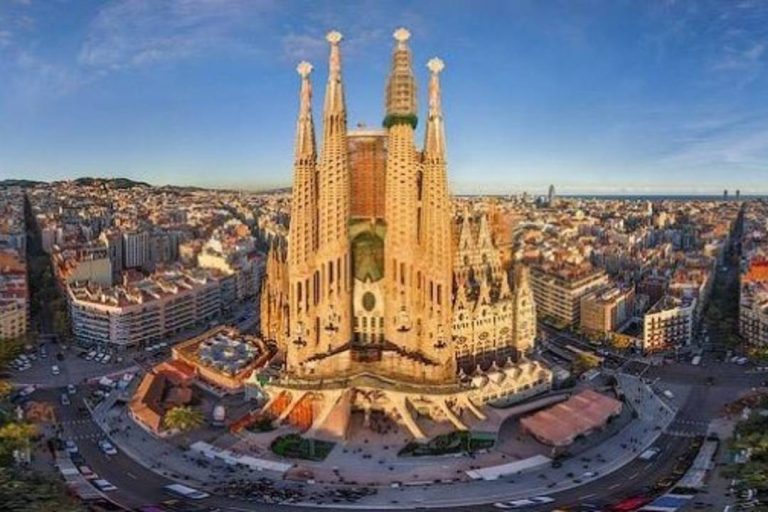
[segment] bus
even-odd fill
[[[207,498],[210,496],[209,494],[181,484],[170,484],[163,488],[166,493],[182,498],[188,499],[199,500]]]

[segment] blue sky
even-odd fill
[[[0,176],[49,180],[87,175],[132,177],[158,184],[166,183],[253,189],[290,183],[298,84],[295,65],[302,58],[314,63],[315,113],[319,123],[327,64],[326,30],[336,28],[346,36],[343,45],[344,75],[350,123],[381,124],[384,91],[395,27],[409,27],[424,114],[428,58],[439,55],[447,64],[442,77],[451,181],[456,192],[544,192],[551,182],[563,193],[705,193],[740,188],[743,193],[768,193],[768,1],[623,1],[619,0],[441,1],[124,0],[0,0]]]

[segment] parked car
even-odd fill
[[[96,479],[92,482],[97,488],[103,492],[108,492],[117,490],[117,487],[116,487],[108,481],[103,479]]]
[[[95,480],[99,478],[97,474],[93,472],[89,466],[87,466],[83,465],[78,468],[80,472],[86,479],[91,480]]]
[[[67,392],[70,394],[76,394],[77,390],[75,386],[72,384],[68,384],[67,387]]]
[[[68,394],[64,393],[60,395],[60,401],[63,406],[67,406],[71,404]]]
[[[60,375],[61,372],[59,366],[57,365],[52,365],[51,368],[51,374],[55,376]]]

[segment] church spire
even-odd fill
[[[346,121],[346,113],[343,88],[341,76],[341,66],[340,43],[342,39],[342,34],[337,31],[332,31],[327,34],[326,39],[330,44],[329,70],[324,107],[324,115],[327,116],[331,114],[343,114]]]
[[[328,350],[333,346],[339,346],[349,342],[351,335],[351,281],[349,245],[350,177],[348,161],[347,119],[342,80],[340,44],[343,35],[336,31],[330,31],[326,37],[330,47],[328,80],[325,95],[323,118],[323,138],[321,155],[317,171],[317,205],[318,240],[314,264],[323,272],[316,272],[304,286],[305,298],[310,296],[305,291],[314,288],[317,299],[311,301],[316,313],[314,326],[304,326],[310,336],[314,334],[315,350]]]
[[[427,66],[431,73],[429,85],[429,100],[428,123],[426,128],[424,152],[426,158],[444,160],[445,156],[445,139],[441,101],[441,92],[439,76],[440,72],[444,69],[444,62],[438,58],[433,58],[428,62]]]
[[[416,85],[412,69],[411,51],[407,44],[411,33],[405,28],[398,28],[393,35],[397,42],[393,53],[392,66],[387,85],[386,96],[386,117],[383,125],[388,128],[395,124],[406,123],[415,128],[417,123]]]
[[[303,61],[297,66],[297,71],[301,77],[300,101],[300,105],[295,144],[295,155],[296,161],[308,160],[314,163],[316,156],[316,149],[313,118],[311,108],[312,88],[309,76],[313,68],[309,62]]]

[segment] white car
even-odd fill
[[[75,386],[72,384],[68,384],[67,387],[67,392],[70,394],[76,394],[77,390]]]
[[[61,372],[59,366],[57,365],[52,365],[51,367],[51,371],[52,375],[57,376],[55,375],[60,375]]]
[[[21,390],[18,395],[23,398],[28,396],[35,392],[37,388],[36,387],[35,385],[29,385]]]
[[[109,363],[111,359],[111,355],[110,354],[106,354],[105,357],[102,358],[101,363],[103,364],[107,364]]]
[[[89,351],[85,357],[85,360],[90,361],[94,359],[95,356],[96,358],[96,351]]]
[[[75,454],[79,452],[78,446],[77,446],[75,442],[71,440],[67,440],[66,442],[65,440],[65,447],[66,451],[70,454]]]
[[[103,479],[96,479],[92,482],[98,489],[104,492],[108,492],[117,490],[117,487],[116,487],[108,481]]]
[[[502,509],[516,509],[531,506],[537,503],[530,499],[520,499],[516,500],[507,502],[500,502],[494,503],[494,507]]]
[[[107,455],[117,455],[117,450],[111,442],[107,440],[103,440],[99,442],[99,448]]]

